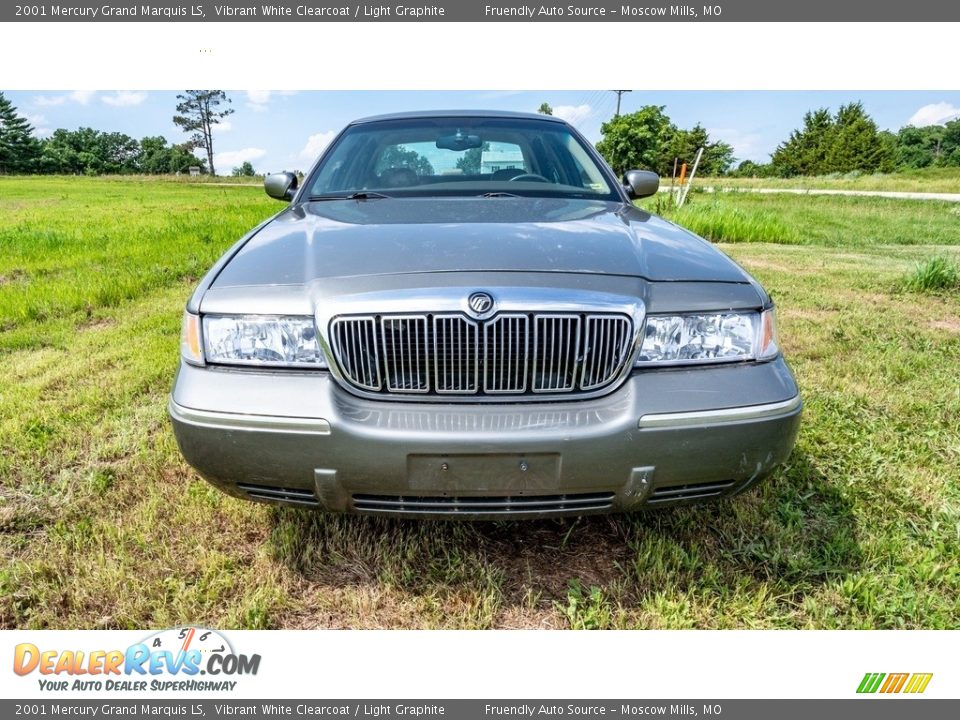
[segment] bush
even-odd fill
[[[957,266],[944,257],[935,257],[923,263],[918,264],[914,272],[904,279],[904,287],[908,290],[918,292],[933,292],[960,288],[960,271]]]

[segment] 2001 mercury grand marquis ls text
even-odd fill
[[[634,206],[631,200],[655,194],[660,180],[650,172],[630,171],[621,183],[588,142],[563,120],[537,114],[439,112],[384,116],[353,122],[332,142],[301,184],[288,172],[266,177],[266,192],[291,204],[242,238],[211,268],[187,304],[182,337],[182,357],[168,407],[185,458],[212,484],[241,497],[349,512],[420,517],[534,517],[638,509],[729,495],[744,490],[786,459],[795,441],[801,409],[797,386],[779,351],[771,298],[751,276],[708,242]]]

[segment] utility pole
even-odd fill
[[[620,116],[621,98],[623,94],[631,92],[631,90],[612,90],[611,92],[617,93],[617,103],[615,117]]]

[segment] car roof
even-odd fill
[[[562,118],[536,113],[484,110],[436,110],[432,111],[415,111],[376,115],[358,119],[351,122],[351,125],[392,120],[411,119],[442,118],[494,118],[517,119],[532,119],[567,124]]]

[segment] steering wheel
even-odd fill
[[[522,181],[530,181],[547,183],[551,183],[551,181],[542,175],[531,173],[525,173],[523,174],[517,175],[509,179],[509,182]]]

